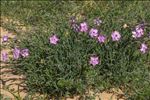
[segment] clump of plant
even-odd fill
[[[25,74],[26,78],[27,78],[26,83],[30,91],[37,92],[46,93],[50,95],[64,96],[65,95],[71,95],[79,93],[81,94],[86,92],[86,90],[90,87],[101,90],[111,87],[118,86],[126,85],[126,83],[130,83],[134,79],[136,75],[133,73],[141,68],[146,66],[150,57],[149,56],[149,37],[147,27],[143,24],[136,25],[136,28],[122,28],[119,30],[113,30],[109,33],[105,33],[106,30],[101,28],[103,22],[98,18],[94,19],[93,23],[86,20],[78,21],[73,17],[70,21],[70,25],[66,25],[65,29],[67,33],[62,31],[59,29],[54,32],[46,32],[43,30],[38,30],[34,32],[28,33],[18,41],[14,47],[13,52],[13,61],[19,71]]]

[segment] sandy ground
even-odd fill
[[[16,92],[18,92],[19,89],[20,93],[20,94],[23,98],[26,94],[25,85],[23,81],[24,81],[25,77],[24,79],[23,75],[16,75],[15,71],[8,66],[12,66],[11,65],[3,62],[1,62],[0,75],[0,90],[1,94],[2,94],[7,97],[9,97],[13,100],[14,98],[14,97],[11,93],[11,92],[16,94]],[[11,32],[9,32],[3,28],[1,27],[0,26],[1,34],[1,46],[2,44],[7,46],[9,42],[9,39],[14,38],[15,34]],[[5,47],[5,48],[1,50],[1,54],[5,51],[6,52],[9,54],[9,58],[11,58],[12,57],[11,52],[11,50],[7,47]],[[7,43],[2,43],[2,38],[4,35],[8,35],[9,38]],[[1,56],[1,60],[2,60],[2,56]]]
[[[26,86],[24,83],[25,77],[22,75],[17,75],[14,70],[8,67],[9,65],[5,63],[1,62],[0,75],[0,91],[2,95],[3,93],[4,97],[8,97],[12,99],[10,100],[15,100],[13,95],[10,93],[15,93],[13,94],[18,95],[18,90],[19,92],[19,94],[21,98],[23,98],[27,95]],[[120,90],[118,91],[114,91],[117,89],[113,89],[113,92],[109,93],[108,92],[104,92],[96,94],[97,96],[96,95],[96,100],[124,100],[122,99],[118,99],[118,95],[122,95],[124,93]],[[15,33],[8,32],[8,31],[1,27],[0,26],[1,34],[1,45],[2,43],[2,38],[4,35],[8,35],[10,37],[8,38],[13,38],[15,35]],[[1,51],[1,53],[4,51],[9,53],[9,57],[13,57],[11,55],[11,50],[7,47],[6,49],[6,46],[4,50],[3,48]],[[64,100],[80,100],[78,95],[73,98],[68,98]],[[94,93],[90,92],[91,95]],[[9,41],[8,42],[9,44]],[[12,92],[9,92],[10,91]]]

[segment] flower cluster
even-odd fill
[[[13,49],[13,58],[16,59],[20,59],[18,58],[23,57],[24,58],[29,56],[29,50],[27,48],[23,49],[20,49],[16,47]]]
[[[13,54],[13,58],[15,59],[19,59],[21,57],[25,58],[29,56],[29,49],[25,48],[26,49],[20,49],[16,47],[12,50]],[[4,62],[7,62],[8,60],[8,53],[6,51],[2,51],[4,52],[1,52],[1,58],[3,59],[0,59]],[[8,42],[8,40],[9,36],[7,34],[3,36],[2,39],[2,43],[7,42]]]
[[[109,36],[108,37],[100,32],[97,28],[93,27],[90,27],[86,21],[84,21],[80,23],[77,22],[75,18],[76,17],[72,17],[70,20],[70,24],[72,29],[76,32],[82,32],[88,34],[91,39],[96,39],[96,40],[98,43],[103,44],[107,41]],[[21,57],[25,58],[29,56],[29,49],[25,48],[26,49],[22,49],[15,47],[13,50],[13,58],[15,59],[19,59]],[[142,37],[144,34],[144,28],[143,24],[141,25],[142,24],[138,25],[135,28],[132,32],[132,37],[136,39]],[[111,36],[110,36],[112,41],[116,42],[121,41],[121,39],[122,37],[120,32],[118,31],[112,31]],[[52,45],[56,45],[60,42],[60,38],[55,34],[54,34],[49,37],[49,43]],[[100,62],[100,58],[94,54],[96,56],[91,56],[89,62],[90,65],[95,66],[99,64]],[[144,54],[145,53],[148,51],[148,45],[146,43],[142,43],[140,47],[140,52]],[[3,52],[2,55],[2,61],[6,62],[8,60],[8,56],[7,52]],[[97,18],[93,20],[93,23],[98,26],[103,22],[98,18]],[[3,42],[7,42],[8,40],[8,36],[6,35],[2,37]]]
[[[75,18],[76,17],[72,17],[70,21],[71,25],[71,28],[76,32],[81,32],[88,33],[90,37],[91,38],[95,39],[100,43],[105,43],[105,42],[107,39],[107,37],[99,32],[99,30],[95,28],[90,28],[87,22],[85,22],[85,21],[78,24]],[[132,37],[135,38],[139,38],[143,36],[144,34],[144,27],[142,25],[138,25],[138,27],[137,25],[134,31],[132,31]],[[115,42],[120,41],[121,39],[121,35],[119,31],[113,31],[111,34],[111,40]],[[98,56],[91,56],[89,61],[89,65],[90,64],[93,66],[95,66],[100,63],[100,60]],[[59,39],[57,36],[58,35],[53,35],[49,37],[49,40],[50,44],[56,45],[58,43]],[[147,49],[148,51],[148,46],[144,43],[142,44],[141,45],[140,50],[142,53],[146,53]],[[94,24],[98,26],[103,22],[98,18],[97,18],[95,19],[94,20]]]
[[[133,32],[132,30],[132,37],[136,39],[142,37],[144,34],[144,24],[140,24],[136,26],[134,30]],[[140,47],[141,54],[142,52],[143,54],[147,52],[148,48],[147,44],[143,43],[142,43]]]
[[[1,59],[3,62],[7,62],[8,60],[8,53],[6,51],[2,51],[1,54]],[[4,43],[8,42],[9,36],[8,38],[8,34],[4,34],[6,35],[2,36],[2,43]]]

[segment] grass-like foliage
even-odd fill
[[[95,90],[104,90],[108,88],[115,87],[121,87],[125,94],[126,99],[127,98],[135,99],[139,98],[143,99],[148,99],[150,94],[149,83],[150,85],[149,76],[149,64],[150,56],[149,52],[150,42],[149,31],[150,31],[148,22],[149,20],[149,15],[148,10],[144,9],[144,5],[148,7],[148,5],[142,2],[97,2],[93,1],[85,2],[64,2],[58,3],[57,1],[51,2],[46,1],[44,2],[31,2],[21,3],[23,2],[3,2],[4,5],[10,5],[10,9],[12,5],[19,4],[12,12],[16,11],[17,16],[16,17],[22,21],[26,25],[30,26],[32,30],[25,33],[20,35],[22,36],[13,44],[14,54],[14,59],[13,60],[17,69],[26,76],[27,80],[26,81],[29,91],[36,92],[44,93],[57,96],[71,95],[80,93],[81,94],[85,93],[88,88],[91,88]],[[12,13],[5,13],[9,10],[2,6],[3,15],[12,16]],[[69,14],[75,12],[76,17],[70,20],[71,15]],[[96,22],[98,23],[93,22],[94,18],[102,18]],[[18,9],[22,8],[22,4],[24,9],[17,13]],[[127,26],[123,27],[123,23],[127,23]],[[81,10],[80,14],[77,13]],[[105,36],[103,37],[98,38],[100,36]],[[30,10],[34,12],[32,14]],[[14,47],[18,47],[15,50]],[[144,12],[139,12],[142,10]],[[2,24],[5,26],[7,24]],[[24,12],[28,12],[27,14]],[[137,19],[135,17],[136,15]]]
[[[24,57],[17,59],[18,67],[26,75],[27,79],[27,84],[31,91],[36,91],[44,93],[47,93],[51,95],[63,95],[79,93],[85,93],[86,89],[90,87],[103,89],[105,88],[101,88],[105,82],[112,85],[111,87],[116,85],[121,86],[130,82],[135,78],[135,72],[143,67],[145,67],[148,62],[148,51],[144,52],[140,52],[141,48],[141,43],[148,43],[147,39],[149,38],[146,32],[146,27],[145,30],[145,34],[141,37],[136,39],[132,37],[132,32],[130,28],[125,29],[123,28],[119,30],[121,37],[118,41],[113,41],[111,36],[113,32],[108,32],[111,34],[106,35],[106,40],[102,43],[99,42],[96,37],[92,38],[89,32],[76,32],[71,29],[72,28],[65,26],[69,33],[65,34],[59,30],[55,33],[48,32],[38,31],[28,34],[23,38],[21,38],[19,45],[18,43],[19,48],[29,48],[29,54],[26,58]],[[57,36],[58,41],[54,44],[48,39],[54,36],[53,33]],[[98,61],[95,65],[90,62],[91,57],[98,57]],[[93,26],[89,25],[88,29]],[[101,33],[105,33],[104,29]],[[100,27],[97,26],[97,29],[100,29]]]

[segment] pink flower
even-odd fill
[[[132,37],[134,38],[138,38],[142,37],[143,34],[144,36],[144,30],[141,28],[136,28],[136,30],[134,31],[132,31]]]
[[[99,18],[95,18],[97,19],[94,19],[94,24],[98,26],[102,23],[102,19],[101,21]]]
[[[51,36],[49,39],[50,43],[56,45],[57,44],[59,40],[57,36],[55,35]]]
[[[2,42],[7,42],[8,40],[8,36],[6,35],[2,37]]]
[[[93,37],[97,37],[98,35],[98,30],[93,28],[89,31],[89,35],[93,38]]]
[[[20,49],[15,47],[13,50],[13,58],[15,59],[19,59],[20,55]]]
[[[115,32],[112,32],[111,36],[113,41],[119,41],[121,37],[120,33],[117,31],[113,31]]]
[[[91,58],[90,56],[90,60],[89,63],[93,66],[97,66],[95,65],[99,64],[99,62],[100,62],[98,57],[94,56],[92,56]]]
[[[146,52],[148,48],[146,44],[144,43],[142,43],[140,49],[140,50],[143,54],[146,53]]]
[[[88,26],[86,22],[82,22],[84,23],[80,23],[80,31],[83,32],[87,32],[88,30]]]
[[[21,54],[23,58],[24,56],[24,58],[29,56],[29,49],[25,49],[21,50]]]
[[[143,36],[144,34],[144,28],[143,24],[138,25],[136,26],[134,31],[132,31],[132,37],[135,38],[139,38]]]
[[[8,53],[4,52],[3,51],[1,57],[2,55],[2,61],[4,62],[8,61]]]
[[[103,35],[99,35],[98,38],[99,43],[104,43],[106,39],[107,38]]]

